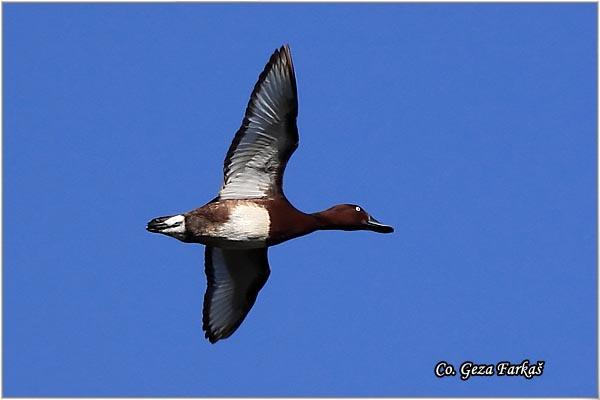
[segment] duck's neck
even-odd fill
[[[324,210],[316,213],[308,214],[313,218],[314,222],[314,230],[343,230],[343,224],[337,220],[336,215],[329,210]]]
[[[286,218],[281,220],[273,220],[271,223],[270,237],[268,241],[268,245],[272,246],[286,241],[295,238],[309,234],[317,230],[322,230],[335,229],[335,225],[329,216],[326,211],[310,214],[306,214],[295,209],[296,208],[286,209]]]

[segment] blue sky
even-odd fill
[[[294,4],[3,4],[3,160],[4,175],[3,360],[4,396],[597,396],[596,55],[597,4],[386,4],[372,5]],[[222,180],[222,159],[241,120],[253,85],[274,48],[290,43],[298,80],[300,147],[287,166],[285,194],[297,208],[311,213],[338,203],[359,203],[376,218],[396,228],[391,236],[365,232],[319,232],[270,249],[272,274],[245,322],[231,338],[211,346],[202,336],[201,315],[204,290],[203,248],[144,231],[151,218],[191,210],[214,198]],[[458,368],[465,360],[483,364],[524,361],[545,361],[543,374],[530,380],[520,377],[435,378],[434,366],[443,359]]]

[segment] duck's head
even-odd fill
[[[328,224],[327,229],[356,230],[368,230],[380,233],[392,233],[394,230],[392,226],[383,224],[375,219],[360,206],[351,204],[340,204],[320,213],[326,220]]]

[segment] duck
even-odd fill
[[[155,218],[148,222],[146,229],[150,232],[166,235],[187,243],[198,243],[206,246],[204,262],[207,285],[203,303],[202,328],[210,344],[230,337],[245,319],[270,275],[270,268],[267,254],[270,247],[319,230],[337,230],[350,231],[365,230],[381,233],[393,233],[393,227],[379,222],[360,206],[353,204],[339,204],[321,212],[307,213],[298,210],[288,201],[283,191],[283,177],[286,166],[299,143],[297,123],[298,107],[296,78],[289,45],[284,45],[274,51],[254,87],[249,100],[241,126],[235,135],[224,160],[223,181],[217,197],[201,207],[185,213]]]

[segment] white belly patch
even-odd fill
[[[251,204],[240,204],[231,209],[229,220],[217,227],[216,236],[222,237],[227,240],[238,241],[264,241],[268,238],[270,227],[270,220],[268,212],[264,207]]]

